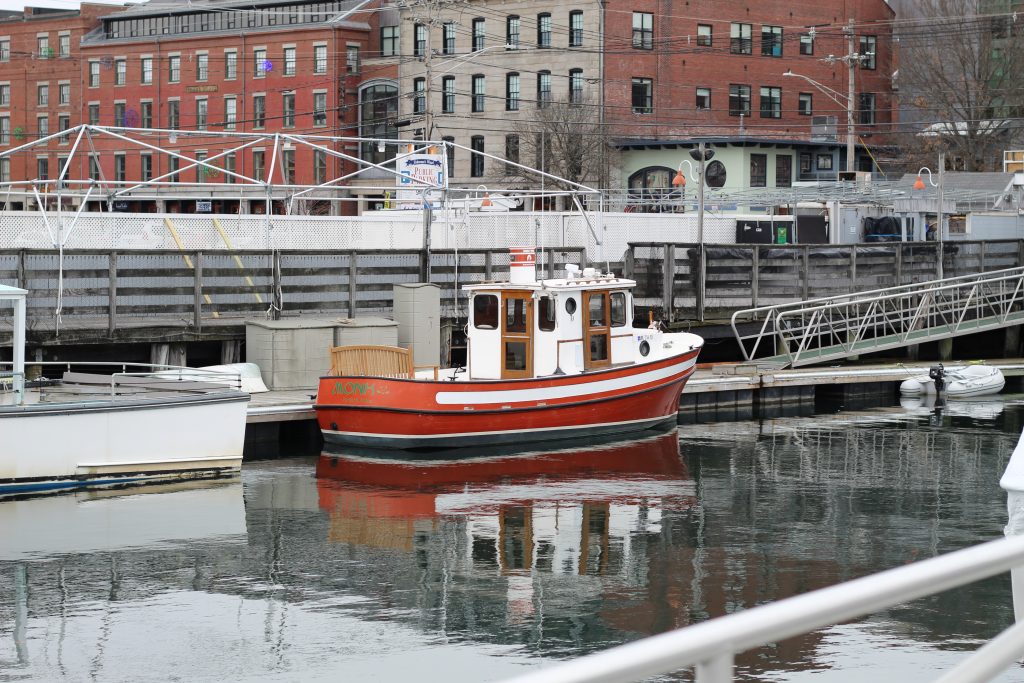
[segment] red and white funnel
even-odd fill
[[[510,282],[513,284],[531,284],[536,283],[536,248],[532,247],[510,247]]]

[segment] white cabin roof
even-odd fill
[[[634,280],[607,275],[600,275],[591,277],[560,278],[541,280],[530,283],[514,283],[507,281],[478,283],[464,285],[462,289],[473,291],[492,291],[497,290],[530,291],[551,290],[560,291],[595,290],[633,288],[638,283]]]

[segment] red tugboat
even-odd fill
[[[470,294],[467,363],[465,368],[414,368],[409,350],[391,347],[333,347],[331,374],[320,379],[315,409],[326,443],[412,451],[514,444],[641,431],[676,420],[680,394],[696,363],[704,339],[696,335],[633,327],[632,290],[637,282],[568,265],[565,278],[537,281],[533,248],[513,248],[510,281],[465,285]]]

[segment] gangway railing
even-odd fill
[[[740,310],[732,315],[731,325],[745,360],[767,362],[793,367],[838,360],[851,356],[995,329],[1024,322],[1024,266],[875,290]],[[751,320],[759,323],[753,331],[741,332],[740,326]]]
[[[511,679],[505,683],[628,683],[694,666],[696,683],[725,683],[733,681],[735,654],[866,615],[993,576],[1024,565],[1024,535],[997,540],[728,615],[624,645]],[[1007,628],[938,679],[936,683],[969,683],[988,681],[1012,665],[1024,651],[1024,620]]]

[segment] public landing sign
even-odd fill
[[[428,185],[445,187],[445,159],[443,154],[407,154],[396,157],[396,167],[399,174],[397,181],[397,209],[421,209],[424,201],[424,191]],[[432,206],[440,206],[441,190],[426,190],[426,197]]]

